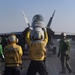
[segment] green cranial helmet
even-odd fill
[[[40,21],[44,21],[44,20],[42,16],[43,15],[38,14],[34,16],[32,20],[34,22]]]

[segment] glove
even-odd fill
[[[33,28],[31,27],[27,27],[30,29],[28,30],[33,30]]]
[[[2,55],[1,60],[3,63],[4,61],[4,55]]]
[[[47,31],[46,28],[42,28],[42,29],[45,33]]]

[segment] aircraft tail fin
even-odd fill
[[[28,26],[29,28],[30,26],[30,25],[26,16],[25,15],[24,11],[22,9],[22,14],[24,17],[24,19],[25,21]]]
[[[55,12],[55,9],[52,15],[52,18],[51,16],[47,25],[48,29],[50,27],[54,16]]]

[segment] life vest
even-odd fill
[[[19,45],[13,44],[9,45],[7,45],[4,49],[5,62],[5,65],[8,66],[20,66],[18,65],[22,64],[22,58],[21,60],[22,54],[23,54],[22,49]]]

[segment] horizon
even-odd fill
[[[22,14],[22,10],[24,10],[26,17],[27,17],[30,24],[32,23],[32,19],[34,15],[39,14],[41,14],[43,16],[45,24],[47,25],[47,24],[49,20],[52,15],[53,11],[56,10],[52,23],[50,28],[54,31],[57,32],[62,32],[75,33],[75,20],[74,22],[75,18],[75,14],[74,16],[75,12],[75,8],[74,10],[75,4],[74,5],[75,1],[75,0],[68,0],[64,1],[66,0],[60,1],[61,0],[56,1],[52,0],[46,0],[48,1],[44,0],[43,1],[41,0],[42,1],[38,0],[37,1],[31,0],[33,1],[20,0],[16,1],[18,0],[14,1],[16,0],[11,1],[7,0],[7,1],[0,0],[0,12],[1,10],[0,15],[0,33],[16,32],[23,31],[27,26],[24,20],[24,18]]]

